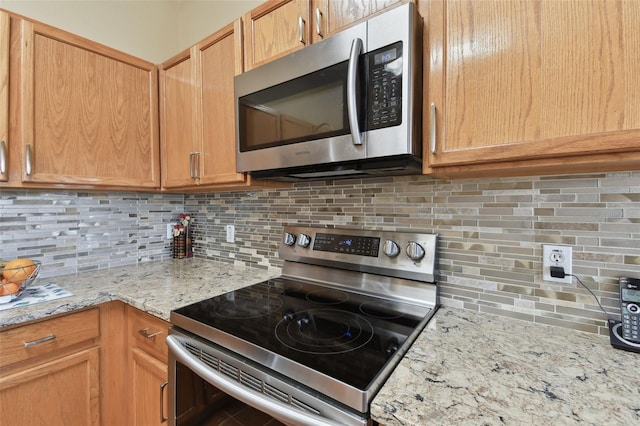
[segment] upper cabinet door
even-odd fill
[[[23,164],[22,182],[152,188],[159,188],[159,150],[157,110],[157,71],[155,65],[46,25],[21,20],[14,36],[21,38],[15,60],[19,60],[21,96],[19,116]]]
[[[244,19],[245,29],[245,70],[248,70],[310,44],[311,27],[310,16],[310,0],[269,0],[246,14]]]
[[[0,181],[8,181],[9,169],[8,121],[9,83],[9,35],[10,21],[7,13],[0,11]]]
[[[633,0],[595,0],[573,1],[541,0],[432,0],[422,13],[427,21],[425,71],[429,75],[425,103],[425,149],[436,149],[429,157],[430,167],[503,162],[514,160],[543,160],[560,164],[558,159],[592,155],[588,161],[599,162],[597,155],[610,154],[609,159],[624,158],[623,152],[640,151],[640,30],[640,2]],[[430,139],[432,119],[436,121],[435,140]],[[435,115],[430,114],[433,103]]]
[[[197,57],[197,76],[199,95],[198,121],[202,124],[197,127],[202,130],[198,174],[200,185],[244,183],[248,177],[245,173],[236,173],[236,150],[234,76],[241,73],[243,68],[241,22],[239,19],[196,45],[195,50]]]
[[[393,5],[403,2],[407,2],[409,0],[312,0],[311,21],[312,19],[312,41],[317,42],[331,35],[352,24]]]
[[[197,108],[196,65],[196,50],[192,47],[160,65],[160,112],[162,164],[162,188],[173,188],[191,186],[196,184],[196,164],[199,147],[197,139],[197,121],[196,112]]]

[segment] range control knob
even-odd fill
[[[297,320],[297,324],[300,332],[304,331],[310,324],[311,322],[311,320],[308,315],[304,315],[303,317]]]
[[[410,241],[407,246],[405,251],[408,257],[413,260],[416,261],[421,260],[425,255],[425,251],[423,247],[421,245],[414,241]]]
[[[310,237],[307,235],[303,233],[298,236],[298,244],[299,246],[304,248],[308,247],[311,241]]]
[[[284,238],[284,244],[288,246],[292,246],[295,244],[296,240],[296,236],[293,234],[286,232]]]
[[[391,240],[386,240],[383,246],[383,253],[389,257],[393,258],[394,257],[398,256],[400,252],[400,249],[397,243]]]

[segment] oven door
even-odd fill
[[[248,360],[239,358],[208,342],[186,333],[172,328],[167,339],[169,350],[169,415],[170,425],[217,425],[230,418],[242,419],[243,424],[264,424],[272,418],[286,425],[324,425],[328,426],[347,425],[369,425],[368,420],[354,413],[348,412],[327,401],[303,392],[299,388],[269,374],[263,369],[256,368]]]

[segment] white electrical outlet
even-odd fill
[[[572,277],[568,274],[572,274],[572,246],[547,245],[543,245],[543,279],[546,281],[550,281],[570,284],[572,281]],[[558,267],[562,267],[564,270],[565,278],[560,278],[552,277],[550,270],[551,266]]]
[[[173,226],[175,226],[171,224],[167,224],[166,231],[166,238],[169,239],[173,238]]]
[[[235,242],[235,232],[234,225],[226,225],[226,242],[233,243]]]

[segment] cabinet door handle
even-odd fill
[[[32,169],[32,164],[31,145],[27,143],[26,147],[25,166],[26,175],[31,177]]]
[[[169,418],[164,416],[164,395],[165,389],[168,384],[168,381],[166,381],[160,385],[160,423],[163,423],[168,420],[168,419]]]
[[[140,330],[139,329],[139,334],[148,339],[153,338],[158,335],[162,334],[162,331],[158,331],[154,333],[149,333],[149,328],[144,328]]]
[[[318,36],[323,37],[322,30],[321,20],[322,18],[322,13],[320,9],[321,8],[316,8],[316,32]]]
[[[25,342],[24,345],[25,348],[29,348],[46,342],[52,341],[56,339],[56,335],[50,335],[45,337],[28,342]]]
[[[430,110],[430,150],[432,154],[436,154],[436,108],[435,103],[431,103]]]
[[[0,142],[0,174],[2,174],[6,173],[6,144],[4,140],[3,140],[1,141]]]
[[[200,152],[194,152],[194,177],[195,179],[199,179],[200,177],[199,168],[200,156]]]
[[[304,29],[305,23],[304,19],[300,16],[298,20],[299,38],[299,42],[303,44],[307,44],[305,43],[304,34]]]
[[[197,179],[198,177],[198,153],[196,152],[190,152],[189,155],[189,177],[192,179]]]

